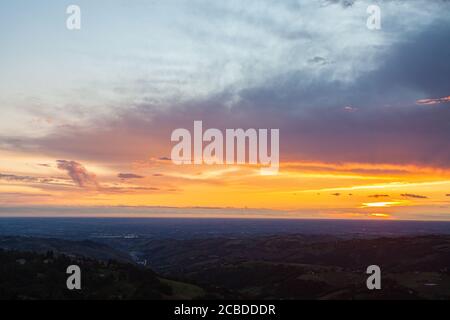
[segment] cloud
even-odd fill
[[[359,109],[351,106],[345,106],[343,109],[343,111],[348,112],[357,112],[358,110]]]
[[[325,0],[323,3],[323,5],[339,4],[346,8],[353,6],[355,4],[356,0]]]
[[[40,163],[36,165],[39,165],[37,166],[47,167],[51,167],[51,164],[44,163]]]
[[[0,180],[2,180],[12,182],[30,183],[49,184],[60,185],[65,183],[64,179],[62,178],[56,177],[42,177],[26,176],[11,174],[4,174],[0,173]]]
[[[266,70],[271,64],[255,57],[250,49],[240,65],[246,70],[257,70],[254,75],[245,75],[245,81],[222,81],[226,84],[217,90],[205,89],[190,99],[175,100],[168,104],[161,104],[158,100],[141,98],[138,102],[116,109],[111,107],[111,118],[101,118],[101,123],[58,127],[47,135],[36,138],[5,137],[1,139],[0,145],[15,149],[42,153],[61,158],[127,163],[171,153],[170,133],[177,128],[192,128],[193,120],[203,120],[205,128],[280,128],[280,155],[283,162],[300,160],[333,163],[413,164],[450,168],[450,128],[448,124],[450,108],[425,108],[415,103],[422,97],[447,97],[450,86],[449,41],[450,21],[436,18],[445,11],[443,5],[431,4],[422,14],[427,16],[426,22],[415,24],[417,17],[410,16],[402,11],[411,9],[415,13],[419,5],[409,3],[401,6],[390,1],[386,6],[396,6],[394,12],[414,21],[396,22],[383,26],[393,38],[387,42],[364,38],[366,31],[357,30],[358,35],[339,32],[339,37],[327,38],[327,29],[332,28],[334,20],[325,25],[311,24],[320,30],[307,30],[315,36],[306,42],[286,40],[287,51],[276,57],[272,69]],[[251,10],[245,10],[245,22],[261,32],[284,43],[274,31],[279,24],[278,19],[270,19],[271,24],[266,26],[253,16]],[[353,7],[342,10],[336,5],[331,8],[306,7],[321,17],[337,10],[335,20],[358,9],[356,3]],[[232,5],[224,4],[225,8],[214,6],[205,11],[220,17],[224,9],[227,18],[240,19]],[[292,18],[290,9],[296,2],[276,5],[279,16]],[[226,62],[211,66],[218,78],[227,67]],[[314,45],[308,53],[296,56],[309,43]],[[320,57],[326,57],[328,64],[317,66],[308,62],[321,62]],[[357,43],[355,50],[340,47],[344,44]],[[360,37],[369,42],[367,46],[357,41]],[[332,41],[322,49],[322,40]],[[294,29],[302,26],[285,23]],[[265,77],[254,81],[262,72]],[[370,32],[369,37],[382,33]],[[386,8],[386,14],[394,14]],[[292,34],[299,30],[287,30]],[[165,156],[161,160],[171,160]]]
[[[448,97],[438,98],[421,99],[416,101],[417,104],[422,105],[432,105],[444,103],[450,103],[450,96],[446,96]]]
[[[428,197],[427,196],[412,194],[405,193],[407,194],[401,194],[402,197],[412,198],[423,199],[428,199]]]
[[[1,174],[0,172],[0,180],[10,181],[27,182],[40,182],[40,179],[35,177],[27,176],[22,176],[11,174]]]
[[[389,197],[389,195],[383,194],[376,194],[374,195],[369,195],[369,197],[374,198]]]
[[[331,195],[336,196],[340,196],[342,194],[338,193],[334,193]]]
[[[138,174],[128,173],[119,173],[118,176],[120,179],[140,179],[144,178],[144,176],[136,175]]]
[[[102,186],[101,191],[109,194],[118,194],[129,193],[133,193],[141,191],[152,191],[150,192],[159,191],[165,191],[160,189],[162,188],[153,187],[137,186],[122,186],[124,187],[117,186],[113,186],[111,187],[103,187]]]
[[[64,171],[68,174],[75,184],[76,184],[80,187],[86,187],[92,185],[98,187],[97,179],[95,174],[89,173],[85,167],[81,164],[75,161],[61,160],[57,160],[57,168]]]
[[[324,65],[328,63],[327,59],[324,58],[319,56],[315,56],[315,57],[308,60],[309,63],[313,64]]]

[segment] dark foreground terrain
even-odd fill
[[[261,237],[246,239],[214,239],[179,241],[153,241],[143,244],[140,248],[140,253],[157,272],[205,286],[215,286],[233,291],[238,297],[256,299],[392,299],[450,299],[450,236],[424,236],[369,239],[342,239],[330,237],[290,235]],[[366,285],[366,268],[374,264],[380,266],[382,271],[382,291],[368,291]]]
[[[426,236],[368,239],[343,239],[319,236],[286,235],[282,236],[264,236],[252,238],[225,238],[178,240],[165,239],[157,240],[131,239],[114,242],[120,249],[90,241],[72,241],[40,238],[0,237],[0,299],[224,299],[228,298],[243,299],[450,299],[450,236]],[[66,267],[73,264],[79,265],[82,271],[82,291],[71,291],[66,288]],[[382,272],[382,290],[370,291],[366,288],[366,267],[373,264],[380,265]],[[123,248],[128,246],[129,254]]]
[[[42,254],[28,252],[8,251],[0,250],[0,300],[65,300],[69,299],[86,300],[99,300],[150,299],[154,300],[167,299],[188,299],[201,298],[205,292],[200,288],[190,285],[160,278],[152,270],[134,265],[115,261],[104,261],[87,258],[56,254],[52,251]],[[67,290],[66,282],[67,276],[65,271],[69,265],[78,265],[82,271],[82,290]]]
[[[183,236],[156,235],[139,225],[139,231],[116,226],[93,236],[85,229],[85,237],[52,237],[51,228],[42,226],[40,230],[46,234],[22,236],[0,235],[0,299],[249,299],[450,299],[450,234],[428,234],[418,227],[419,232],[398,235],[384,234],[364,236],[356,225],[350,224],[358,232],[346,232],[341,228],[334,232],[316,234],[272,231],[236,233],[222,227],[227,232],[199,233],[192,224],[188,227],[194,232],[184,231]],[[72,264],[79,265],[83,271],[82,290],[73,292],[66,289],[66,267]],[[374,264],[380,266],[382,275],[382,290],[369,291],[366,286],[367,267]],[[95,229],[91,221],[89,228]]]

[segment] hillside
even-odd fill
[[[263,237],[152,241],[140,245],[141,255],[149,261],[151,267],[167,276],[176,277],[203,286],[216,286],[234,292],[236,297],[255,299],[411,299],[450,299],[450,236],[429,236],[395,237],[372,239],[343,239],[331,237],[292,235],[278,235]],[[373,264],[379,265],[382,270],[383,282],[381,291],[369,291],[366,287],[366,267]]]
[[[159,278],[154,272],[149,269],[130,264],[113,261],[108,262],[86,258],[75,258],[64,255],[55,255],[50,252],[46,254],[0,250],[0,300],[69,300],[73,299],[90,300],[118,300],[135,299],[139,300],[180,299],[193,299],[201,296],[205,293],[201,288],[191,285]],[[82,290],[69,291],[66,286],[66,281],[68,276],[65,272],[67,267],[74,264],[78,265],[81,269],[82,275]]]

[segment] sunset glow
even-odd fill
[[[280,3],[271,3],[271,13],[262,5],[197,3],[194,11],[190,5],[144,2],[129,7],[118,1],[112,1],[107,15],[100,4],[85,3],[87,17],[95,16],[79,32],[52,25],[64,20],[56,14],[65,10],[60,4],[48,4],[46,11],[35,3],[26,11],[11,2],[0,13],[1,29],[10,32],[3,42],[0,63],[0,215],[19,214],[20,209],[47,214],[46,208],[91,208],[94,216],[106,207],[131,207],[165,216],[173,213],[155,213],[156,208],[219,208],[224,210],[208,216],[228,216],[245,215],[231,210],[268,210],[264,213],[253,211],[250,217],[309,218],[450,220],[450,91],[448,53],[449,18],[439,4],[427,4],[426,10],[417,4],[385,3],[386,20],[395,22],[381,30],[369,30],[365,23],[366,8],[359,2],[346,6],[335,0],[323,5],[311,1],[293,9]],[[220,132],[233,129],[279,130],[279,168],[275,171],[261,171],[261,153],[251,165],[247,159],[237,164],[175,164],[172,155],[174,144],[170,135],[179,128],[194,132],[197,123]],[[226,143],[224,136],[219,153],[200,160],[225,159]],[[32,12],[41,17],[42,25],[26,20],[20,12]],[[197,148],[202,151],[214,139],[204,140],[201,131]],[[178,23],[173,25],[160,18],[169,13]],[[274,140],[267,139],[267,158]],[[14,13],[20,20],[10,20]],[[423,52],[435,52],[430,57]]]

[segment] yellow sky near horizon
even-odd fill
[[[48,157],[20,153],[6,152],[0,161],[0,206],[37,206],[41,205],[82,206],[138,206],[260,208],[289,212],[288,217],[399,219],[450,220],[450,198],[447,193],[450,188],[450,171],[438,168],[407,165],[355,163],[288,162],[282,162],[279,172],[273,175],[262,175],[258,166],[176,165],[166,159],[153,159],[127,164],[110,164],[85,161],[81,163],[75,162],[74,173]]]

